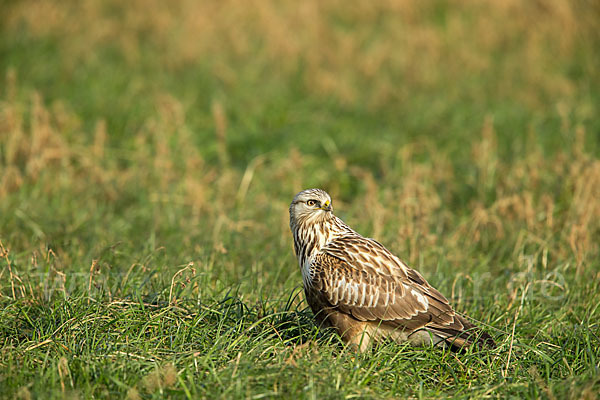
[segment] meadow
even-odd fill
[[[390,0],[372,2],[296,1],[13,0],[1,2],[0,22],[0,398],[34,399],[109,398],[144,399],[157,398],[501,398],[596,399],[600,390],[600,9],[594,1]],[[365,354],[357,354],[331,332],[315,327],[301,288],[302,279],[292,248],[287,207],[298,190],[318,186],[331,193],[336,214],[365,236],[375,238],[406,261],[497,340],[498,349],[457,352],[384,343]]]

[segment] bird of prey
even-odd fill
[[[363,237],[334,215],[330,195],[321,189],[309,189],[300,192],[295,196],[289,208],[291,229],[294,240],[294,249],[301,269],[306,299],[320,325],[335,328],[344,342],[362,351],[366,351],[374,341],[389,338],[399,343],[406,342],[419,346],[428,344],[456,349],[461,349],[471,345],[495,347],[493,339],[453,310],[446,298],[423,278],[421,274],[408,266],[376,240]]]

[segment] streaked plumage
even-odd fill
[[[459,348],[473,344],[494,346],[493,339],[454,311],[445,297],[428,283],[418,272],[410,268],[377,241],[361,236],[333,214],[330,195],[319,189],[308,189],[297,194],[290,206],[290,225],[294,238],[294,248],[302,273],[306,298],[320,325],[334,327],[345,342],[356,346],[362,351],[366,350],[372,341],[384,338],[390,338],[398,342],[409,342],[415,345],[432,344]]]

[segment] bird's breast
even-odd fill
[[[312,259],[314,258],[312,254],[306,257],[300,261],[300,265],[303,281],[304,287],[307,288],[312,285],[312,279],[314,274],[313,267]]]
[[[323,250],[333,238],[332,232],[327,226],[321,225],[315,225],[311,227],[302,226],[294,233],[296,254],[298,258],[298,262],[302,272],[304,287],[307,288],[312,286],[312,282],[314,275],[314,264],[315,256]]]

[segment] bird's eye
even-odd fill
[[[311,207],[316,205],[317,203],[317,201],[315,200],[310,199],[312,200],[308,200],[306,204],[309,206],[311,206]]]

